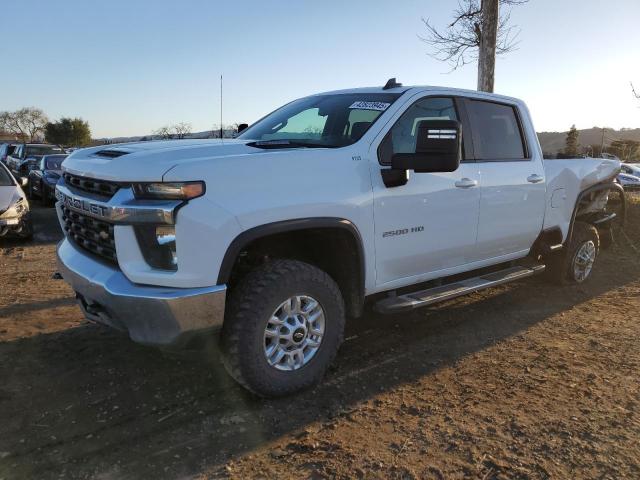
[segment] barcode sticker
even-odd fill
[[[392,104],[383,102],[363,101],[356,101],[348,108],[352,109],[371,110],[380,111],[384,111]]]

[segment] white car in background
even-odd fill
[[[640,190],[640,177],[632,174],[624,173],[619,173],[616,179],[619,184],[627,191],[634,191]],[[639,171],[637,175],[640,175]]]
[[[29,204],[25,194],[21,187],[26,185],[26,177],[20,184],[3,164],[0,164],[0,238],[12,234],[24,239],[32,238],[33,232]]]
[[[640,177],[640,165],[636,164],[625,163],[621,163],[621,173],[632,175],[636,177]]]

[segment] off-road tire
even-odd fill
[[[247,274],[231,292],[227,304],[221,339],[223,362],[228,373],[240,384],[258,396],[271,397],[287,395],[307,388],[319,382],[334,358],[343,339],[345,316],[343,297],[336,282],[325,272],[307,263],[293,260],[275,260],[259,267]],[[267,323],[275,309],[285,300],[296,295],[310,295],[319,302],[325,312],[325,329],[320,348],[305,366],[293,371],[280,371],[268,364],[264,351],[264,334]]]
[[[546,267],[546,273],[547,279],[553,283],[561,285],[567,285],[583,283],[590,278],[590,274],[581,282],[576,279],[573,270],[574,263],[577,253],[584,244],[590,241],[594,243],[596,250],[596,259],[600,249],[600,241],[598,231],[593,225],[578,221],[574,225],[572,238],[570,243],[559,253],[554,255],[548,259]]]

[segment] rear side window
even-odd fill
[[[476,160],[521,160],[525,158],[525,149],[520,126],[516,112],[513,106],[484,101],[471,100],[467,101],[467,108],[473,133]]]

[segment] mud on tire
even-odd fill
[[[307,263],[291,260],[275,260],[255,269],[242,279],[231,293],[227,305],[221,339],[223,362],[229,374],[244,387],[260,396],[271,397],[289,394],[314,385],[321,379],[335,356],[342,341],[345,319],[343,298],[335,281],[323,271]],[[265,331],[274,314],[282,303],[297,296],[311,297],[317,300],[324,314],[323,333],[319,346],[308,362],[294,370],[284,371],[270,364],[265,351]]]
[[[595,249],[595,260],[600,250],[600,241],[598,231],[593,225],[586,223],[577,221],[574,225],[572,238],[570,243],[564,248],[562,252],[551,257],[547,263],[546,275],[547,279],[557,284],[564,285],[582,283],[590,278],[591,268],[584,278],[577,278],[575,270],[576,262],[580,261],[578,256],[583,250],[587,244],[591,243]]]

